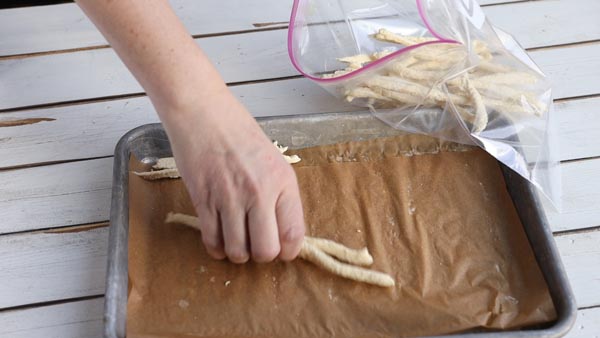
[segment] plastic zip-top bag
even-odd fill
[[[500,161],[533,183],[558,207],[560,192],[559,162],[553,157],[555,148],[550,145],[549,125],[552,108],[552,95],[549,81],[513,38],[491,25],[475,0],[295,0],[288,34],[288,51],[293,64],[303,74],[339,98],[360,106],[366,107],[377,117],[393,127],[407,132],[428,134],[446,140],[479,146]]]

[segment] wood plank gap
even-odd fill
[[[102,102],[115,100],[122,99],[127,99],[146,96],[146,94],[142,92],[143,93],[133,93],[117,95],[113,95],[93,98],[94,99],[83,99],[63,101],[48,103],[25,106],[15,107],[17,108],[0,109],[0,113],[5,113],[22,111],[32,109],[41,109],[54,108],[74,105],[92,103]]]
[[[109,226],[109,220],[99,223],[86,224],[73,226],[68,226],[58,227],[47,229],[40,232],[48,234],[56,234],[69,233],[73,233],[95,229]]]
[[[560,161],[561,164],[568,163],[570,163],[582,161],[593,160],[600,159],[600,156],[589,156],[591,157],[586,157],[574,159],[572,159]]]
[[[589,233],[593,232],[600,231],[600,225],[596,226],[594,226],[583,228],[571,230],[567,230],[557,231],[553,232],[553,236],[558,237],[569,235],[580,234],[585,233]]]
[[[80,301],[91,300],[104,297],[104,294],[96,294],[94,295],[80,297],[68,298],[57,300],[28,304],[9,307],[4,308],[0,308],[0,314],[12,311],[23,310],[40,307],[47,306],[57,305],[71,302]]]
[[[50,161],[31,163],[23,165],[12,166],[4,167],[0,167],[0,172],[4,172],[9,171],[30,168],[44,166],[56,165],[60,164],[85,161],[99,159],[112,158],[114,155],[107,155],[105,156],[101,156],[85,158],[72,159],[66,160]]]
[[[554,98],[554,103],[558,103],[566,101],[574,101],[588,99],[599,98],[600,96],[600,94],[588,94],[590,95],[573,96],[555,99]]]
[[[600,39],[596,39],[592,40],[582,41],[571,43],[559,44],[546,46],[527,48],[526,49],[527,52],[530,52],[542,50],[548,50],[573,47],[584,45],[591,45],[600,43]]]
[[[100,228],[107,227],[110,225],[109,220],[99,222],[85,223],[74,225],[70,225],[54,227],[41,228],[33,230],[27,230],[1,233],[0,237],[9,236],[17,236],[29,234],[56,234],[73,233],[87,231]]]
[[[505,5],[514,4],[531,2],[536,1],[547,1],[545,0],[520,0],[518,1],[510,1],[502,2],[487,4],[480,5],[480,7],[491,7]]]
[[[227,83],[228,87],[233,87],[237,86],[255,84],[271,82],[275,82],[289,80],[298,79],[303,78],[303,75],[298,74],[300,75],[294,75],[264,79],[246,81],[242,81]]]
[[[253,29],[241,30],[237,30],[226,32],[215,33],[203,34],[195,34],[191,35],[194,39],[203,38],[215,37],[233,35],[242,34],[246,34],[260,32],[287,29],[289,25],[286,21],[284,26],[269,26],[268,23],[258,23],[253,25],[258,28]],[[283,24],[281,23],[273,23],[273,25],[278,24]],[[267,24],[267,26],[263,25]]]
[[[32,53],[12,54],[0,56],[0,61],[15,59],[23,59],[41,56],[70,53],[75,52],[85,51],[110,48],[110,45],[98,45],[94,46],[75,48],[63,49],[50,51],[36,52]]]
[[[600,308],[600,305],[593,305],[595,306],[590,306],[578,307],[578,310],[586,310],[591,309]]]

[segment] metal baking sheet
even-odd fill
[[[126,334],[126,312],[127,306],[128,272],[128,166],[130,153],[143,161],[152,162],[162,157],[173,156],[166,133],[160,124],[150,124],[136,128],[122,137],[115,149],[109,243],[109,252],[106,287],[104,321],[104,336],[108,338],[124,338]],[[523,224],[539,265],[546,281],[557,312],[557,320],[550,326],[514,331],[467,333],[451,335],[455,337],[562,337],[568,332],[574,322],[577,310],[575,301],[548,224],[534,188],[528,181],[501,164],[507,187]],[[269,137],[293,148],[299,148],[399,135],[404,133],[388,126],[368,113],[336,113],[295,116],[260,118],[258,122]]]

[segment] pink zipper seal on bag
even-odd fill
[[[353,78],[372,68],[385,63],[399,55],[403,54],[419,47],[435,44],[446,43],[456,44],[461,42],[453,40],[447,39],[439,35],[431,26],[426,18],[424,9],[421,2],[423,0],[416,0],[418,12],[422,22],[430,33],[439,40],[426,42],[409,46],[388,55],[384,57],[374,61],[363,67],[347,74],[332,78],[322,78],[313,76],[305,72],[299,64],[294,54],[293,39],[293,34],[295,29],[297,13],[300,2],[305,0],[294,0],[288,30],[287,42],[288,54],[291,61],[296,70],[306,77],[316,82],[325,83],[332,83]]]

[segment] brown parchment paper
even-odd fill
[[[300,186],[308,234],[335,240],[355,248],[367,245],[374,258],[373,268],[391,274],[397,282],[396,288],[383,288],[359,283],[334,276],[304,261],[238,265],[210,259],[203,249],[200,233],[184,226],[162,223],[168,211],[194,214],[182,180],[145,181],[131,173],[129,177],[129,291],[127,321],[127,337],[382,337],[442,334],[475,329],[510,329],[550,321],[556,316],[547,288],[506,188],[499,166],[494,159],[481,150],[413,135],[295,150],[303,160],[294,166]],[[147,168],[132,158],[130,164],[133,171]]]

